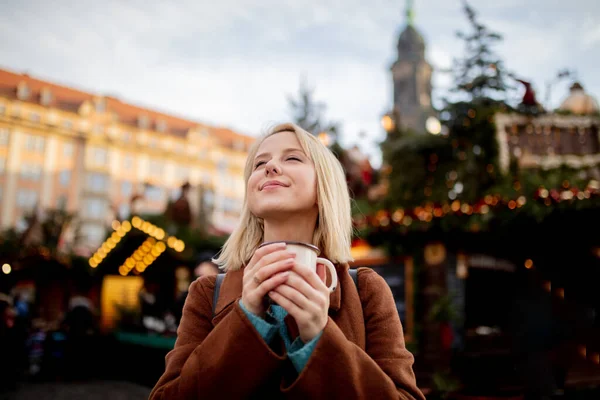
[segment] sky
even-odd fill
[[[272,124],[291,120],[287,98],[297,94],[302,78],[314,91],[315,100],[326,104],[325,119],[340,123],[342,145],[358,145],[370,155],[375,166],[381,161],[377,143],[386,136],[379,121],[392,105],[392,80],[389,68],[397,56],[396,46],[399,34],[405,28],[405,0],[172,0],[81,0],[76,2],[59,0],[0,0],[0,67],[91,92],[115,96],[124,101],[254,136],[262,133]],[[540,101],[546,101],[546,86],[561,68],[573,69],[587,92],[600,97],[600,74],[596,73],[600,60],[600,2],[596,0],[470,0],[481,22],[505,38],[495,49],[510,70],[533,83]],[[426,57],[434,68],[434,105],[446,94],[452,80],[443,70],[451,66],[453,58],[464,55],[464,46],[454,33],[468,27],[461,0],[414,0],[414,23],[427,42]],[[567,94],[570,81],[553,84],[549,104],[556,108]]]

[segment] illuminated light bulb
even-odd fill
[[[120,275],[125,276],[127,275],[129,271],[122,266],[120,266],[118,270],[120,274]]]
[[[7,263],[6,263],[2,265],[2,272],[7,275],[11,273],[12,269],[12,267]]]
[[[177,240],[175,237],[172,236],[167,239],[167,245],[171,248],[173,248]]]
[[[161,253],[165,251],[166,249],[166,244],[165,246],[164,242],[160,242],[156,244],[156,247]]]
[[[531,259],[527,259],[524,264],[526,269],[531,269],[533,266],[533,261]]]
[[[460,209],[461,205],[460,206],[460,201],[456,200],[454,202],[453,200],[451,207],[452,211],[456,212]]]
[[[156,239],[160,240],[164,239],[165,235],[165,231],[163,229],[159,228],[158,228],[155,233],[155,235]]]
[[[114,220],[111,225],[113,229],[114,230],[115,230],[119,229],[121,225],[119,221],[118,220]]]
[[[133,217],[132,222],[131,221],[132,226],[139,229],[142,223],[142,221],[139,217],[135,216],[137,217]]]
[[[125,231],[123,232],[128,232],[130,231],[132,227],[130,222],[128,221],[124,221],[121,225],[121,230]]]
[[[131,257],[129,258],[125,261],[125,265],[129,268],[131,269],[132,268],[135,266],[135,261]]]

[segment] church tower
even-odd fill
[[[423,38],[415,28],[413,18],[413,0],[407,0],[406,13],[406,26],[400,35],[397,46],[398,58],[391,67],[394,89],[393,97],[394,109],[399,115],[399,124],[402,129],[409,129],[419,133],[426,133],[426,119],[437,114],[432,108],[431,99],[432,85],[431,87],[432,68],[425,58],[425,43]]]

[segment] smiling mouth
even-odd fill
[[[267,182],[259,189],[261,190],[273,188],[278,187],[286,187],[288,186],[283,184],[283,183],[275,181],[269,181],[271,182]]]

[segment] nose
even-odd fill
[[[279,165],[273,160],[269,160],[265,166],[265,173],[267,176],[272,175],[277,175],[281,174],[281,169]]]

